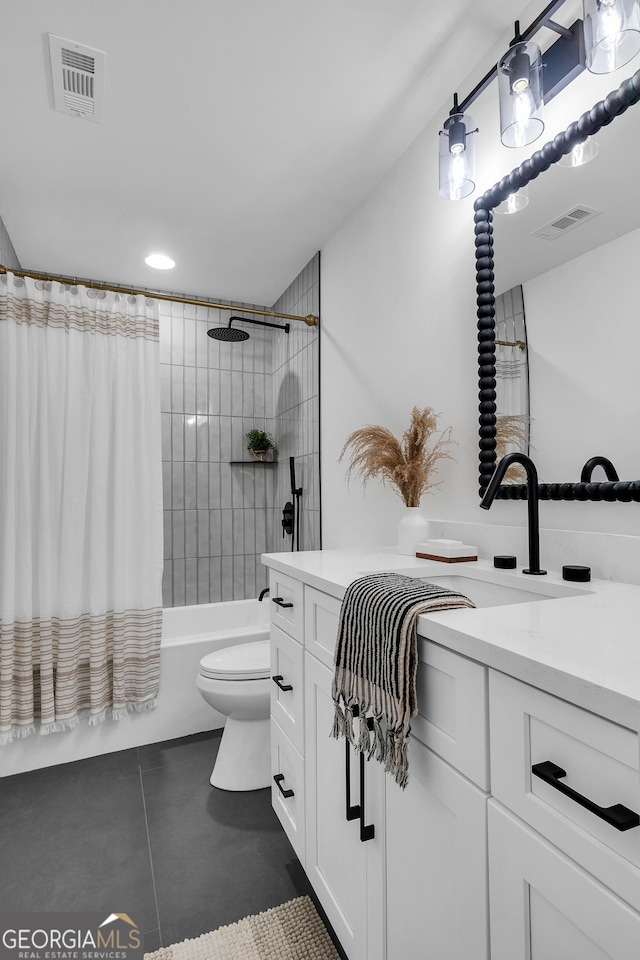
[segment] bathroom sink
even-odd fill
[[[540,577],[524,577],[495,570],[474,569],[463,574],[434,571],[419,571],[414,567],[387,571],[429,581],[460,593],[472,600],[477,608],[482,608],[588,595],[593,591]],[[366,571],[372,573],[382,571]]]
[[[477,608],[482,608],[503,605],[550,599],[548,594],[540,592],[536,589],[523,589],[515,585],[507,585],[454,574],[444,574],[440,575],[430,575],[424,579],[460,593],[472,600]]]

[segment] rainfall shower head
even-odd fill
[[[249,339],[250,335],[246,332],[239,329],[229,327],[221,327],[213,328],[207,331],[208,336],[216,340],[230,342],[240,342]]]
[[[221,327],[213,328],[207,331],[208,336],[219,341],[234,342],[240,342],[249,339],[249,333],[231,326],[233,321],[241,321],[244,323],[251,323],[266,327],[271,327],[284,330],[288,335],[290,328],[289,323],[283,325],[260,321],[244,317],[235,316],[231,316],[227,327]]]

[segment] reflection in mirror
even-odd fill
[[[501,460],[507,453],[518,452],[529,454],[529,385],[526,330],[522,286],[519,285],[496,297],[496,325],[495,330],[496,362],[496,457]],[[523,468],[515,463],[505,472],[504,483],[523,483],[526,479]]]
[[[640,450],[633,439],[640,414],[640,392],[637,388],[637,357],[640,351],[640,326],[637,322],[637,280],[640,257],[640,180],[636,173],[640,125],[640,75],[640,70],[475,201],[479,347],[480,424],[480,491],[484,491],[500,455],[500,415],[504,408],[500,396],[505,384],[497,372],[505,359],[496,341],[510,337],[500,335],[499,296],[522,283],[526,313],[530,395],[530,439],[541,479],[540,499],[640,501]],[[581,138],[594,137],[600,150],[587,166],[566,169],[559,164]],[[513,217],[493,217],[494,210],[510,193],[528,184],[530,204]],[[593,456],[605,456],[614,464],[621,481],[604,480],[600,467],[588,484],[581,479],[582,466]],[[526,498],[525,485],[513,481],[502,488],[501,498]]]

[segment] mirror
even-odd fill
[[[507,453],[516,452],[529,453],[530,422],[529,409],[529,368],[526,327],[522,284],[495,296],[495,316],[496,442],[496,459],[500,461]],[[505,473],[504,479],[506,483],[522,483],[526,478],[524,467],[514,463]]]
[[[640,195],[633,144],[640,140],[640,111],[632,108],[640,97],[640,72],[542,148],[475,202],[476,244],[480,362],[480,488],[485,488],[501,453],[496,430],[501,411],[500,298],[521,283],[527,322],[530,392],[531,456],[539,470],[541,499],[586,500],[640,500],[640,452],[630,438],[640,414],[640,392],[635,387],[640,325],[636,320],[633,289],[640,259]],[[583,167],[567,168],[557,163],[587,131],[599,145],[598,157]],[[492,216],[496,207],[514,188],[528,184],[529,206],[511,216]],[[595,468],[592,481],[580,478],[583,465],[596,454],[609,457],[622,480],[603,480],[602,467]],[[526,498],[526,486],[514,482],[502,486],[501,498]]]

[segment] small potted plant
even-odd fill
[[[272,450],[275,458],[278,452],[277,446],[271,434],[257,428],[253,428],[245,434],[247,441],[247,447],[256,460],[263,462],[267,460],[269,450]]]

